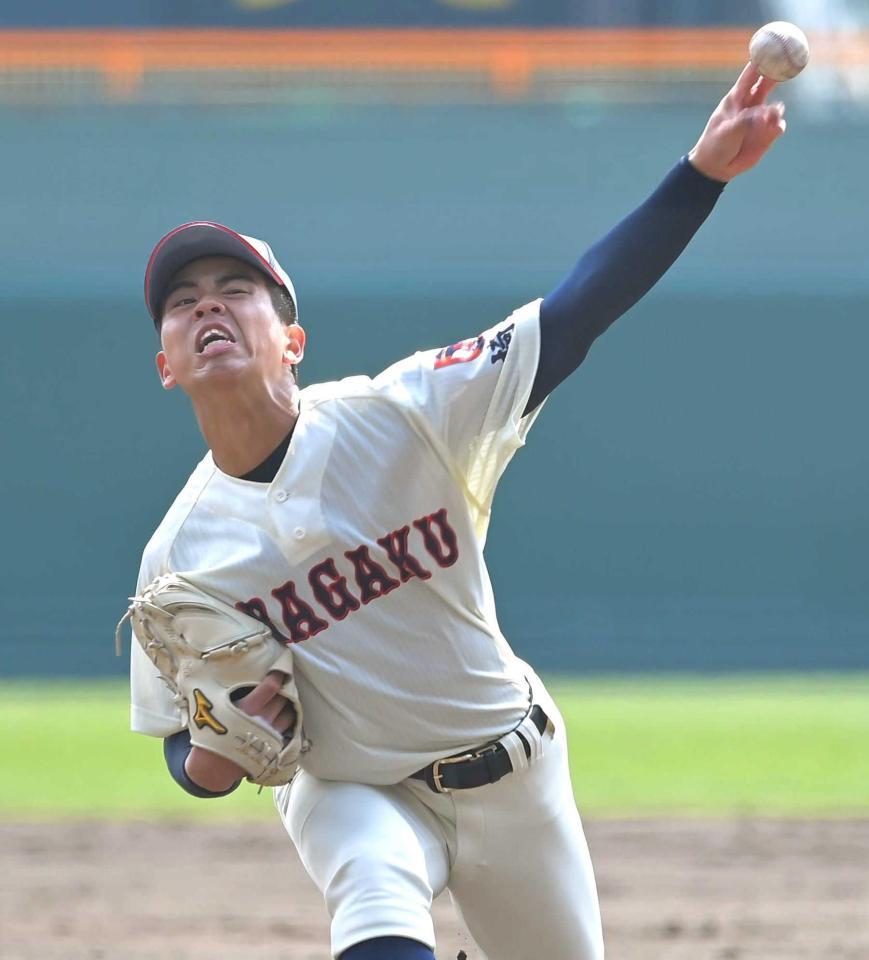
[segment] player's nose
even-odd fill
[[[201,319],[209,315],[221,315],[225,313],[225,309],[223,304],[217,297],[203,297],[196,306],[194,313],[197,318]]]

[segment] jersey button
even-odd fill
[[[281,503],[285,502],[288,498],[287,492],[283,490],[279,490],[276,494],[276,498],[277,502]]]
[[[306,532],[304,528],[300,527],[296,527],[293,532],[295,539],[300,540],[304,539]]]

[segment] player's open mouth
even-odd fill
[[[209,355],[222,352],[237,342],[231,332],[221,324],[211,324],[200,332],[196,339],[196,351],[201,355]]]

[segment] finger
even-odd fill
[[[275,697],[285,681],[285,675],[279,671],[270,671],[262,681],[248,694],[239,702],[239,708],[250,715],[260,715],[265,706]]]
[[[742,145],[728,166],[732,176],[744,171],[755,165],[777,139],[784,133],[786,126],[782,111],[774,104],[742,110],[740,116],[733,121],[734,128],[741,127],[737,133]]]
[[[269,724],[275,727],[275,720],[285,707],[287,703],[286,699],[280,695],[276,695],[262,707],[257,715],[259,716]]]
[[[744,108],[734,116],[723,123],[721,127],[722,131],[740,131],[742,136],[747,136],[751,127],[759,127],[776,126],[783,121],[785,109],[784,104],[780,102]]]
[[[291,703],[287,701],[271,723],[271,724],[279,733],[284,734],[291,732],[296,722],[296,712]]]
[[[279,670],[273,670],[268,672],[259,686],[269,691],[273,695],[281,689],[286,681],[287,675],[283,672]]]
[[[746,102],[746,106],[751,106],[763,104],[770,91],[775,87],[777,82],[767,77],[761,76],[751,89]]]
[[[736,100],[741,104],[745,104],[748,97],[752,89],[760,76],[759,72],[752,62],[748,62],[743,69],[740,75],[734,85],[731,92]]]
[[[721,140],[738,144],[748,136],[752,126],[763,124],[762,112],[764,108],[744,108],[722,122],[719,128],[719,133]]]
[[[768,127],[772,127],[777,129],[782,133],[786,127],[786,122],[784,118],[785,110],[785,104],[781,102],[778,102],[764,106],[763,118]]]

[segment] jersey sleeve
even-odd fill
[[[537,369],[540,346],[539,317],[540,299],[515,311],[509,318],[480,334],[439,349],[420,352],[386,370],[373,383],[403,403],[444,452],[463,485],[470,503],[479,510],[482,535],[497,482],[516,450],[524,444],[527,432],[541,408],[525,413]]]

